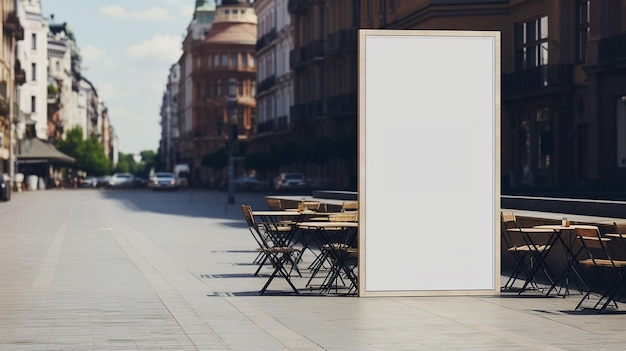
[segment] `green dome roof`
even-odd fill
[[[195,11],[196,12],[214,12],[216,8],[216,4],[215,0],[196,0]]]

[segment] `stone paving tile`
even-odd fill
[[[282,279],[275,279],[266,295],[259,296],[258,291],[267,279],[268,267],[257,277],[253,276],[254,243],[245,226],[238,205],[225,205],[225,194],[205,191],[169,193],[77,190],[37,191],[15,194],[9,202],[0,204],[0,296],[0,350],[385,350],[621,350],[626,341],[626,316],[619,314],[598,315],[571,311],[579,297],[555,298],[527,295],[432,297],[387,297],[363,298],[340,296],[323,296],[304,288],[308,277],[292,279],[302,289],[299,296],[283,293],[290,289]],[[265,202],[261,194],[237,194],[238,201],[261,209]]]

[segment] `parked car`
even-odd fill
[[[166,189],[169,190],[176,190],[179,188],[179,184],[177,178],[175,174],[170,172],[157,172],[149,178],[148,186],[154,190]]]
[[[102,176],[96,177],[96,187],[100,188],[103,187],[108,187],[110,182],[111,176],[105,175],[107,176]]]
[[[97,181],[96,177],[87,177],[85,178],[80,180],[78,184],[79,187],[84,188],[93,188],[97,187]]]
[[[134,186],[137,188],[144,188],[148,186],[148,180],[144,178],[140,177],[134,177]]]
[[[244,191],[261,191],[267,189],[267,181],[263,180],[256,177],[248,176],[241,176],[234,180],[234,184],[235,190]]]
[[[292,190],[305,189],[309,186],[303,173],[282,173],[274,180],[274,188],[277,190]]]
[[[114,173],[109,180],[109,184],[108,187],[113,188],[132,188],[134,185],[134,177],[132,174],[128,173]]]
[[[11,197],[11,185],[10,178],[9,176],[2,173],[0,173],[0,201],[9,201]]]

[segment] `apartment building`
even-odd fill
[[[262,155],[268,155],[271,150],[275,150],[286,142],[293,142],[290,131],[291,117],[291,108],[293,101],[293,76],[289,64],[290,53],[293,48],[293,28],[290,15],[287,8],[288,0],[257,0],[253,5],[258,18],[256,51],[257,73],[257,133],[251,145],[251,154]]]
[[[228,152],[237,152],[233,145],[244,148],[249,136],[254,134],[256,125],[256,76],[255,57],[257,17],[249,2],[244,0],[223,0],[215,11],[215,17],[210,28],[200,40],[192,41],[187,47],[191,64],[189,74],[190,80],[183,83],[191,88],[191,111],[182,111],[186,118],[191,113],[190,133],[181,133],[181,160],[191,166],[191,182],[196,185],[221,186],[226,180],[224,157]],[[190,99],[186,94],[185,99]]]
[[[17,14],[14,0],[2,0],[0,3],[0,15],[2,16],[0,62],[0,172],[12,175],[15,171],[15,141],[17,137],[15,130],[16,117],[19,112],[19,107],[16,102],[17,87],[25,82],[25,73],[21,66],[20,61],[16,59],[16,43],[24,38],[24,29]]]
[[[294,104],[292,118],[305,127],[296,130],[316,130],[314,138],[337,138],[356,128],[356,90],[357,78],[356,33],[359,28],[402,30],[496,30],[501,32],[502,101],[501,144],[502,186],[505,191],[531,191],[546,188],[587,189],[601,187],[614,189],[624,187],[626,176],[626,36],[626,1],[543,0],[419,0],[411,1],[389,0],[345,0],[331,1],[289,0],[289,10],[294,20],[294,48],[291,58],[291,66],[294,71]],[[336,40],[345,40],[333,52]],[[338,126],[339,121],[343,121],[344,129]]]
[[[178,148],[179,136],[178,110],[180,94],[179,95],[180,79],[180,64],[176,63],[170,67],[166,90],[163,95],[160,114],[161,118],[161,137],[159,145],[159,158],[164,164],[166,170],[172,170],[174,165],[179,162],[177,152]]]
[[[294,31],[294,48],[290,54],[290,66],[293,72],[294,102],[291,111],[292,126],[297,146],[302,153],[310,155],[303,160],[306,166],[304,170],[308,177],[321,180],[318,186],[356,190],[358,177],[357,164],[357,148],[358,118],[357,114],[358,66],[357,34],[361,24],[360,12],[361,6],[360,1],[323,1],[289,0],[288,9],[292,15]]]
[[[20,108],[18,115],[17,133],[19,137],[35,137],[46,140],[48,132],[47,99],[47,43],[48,21],[42,14],[41,0],[17,0],[17,13],[24,28],[24,40],[17,42],[17,57],[27,73],[26,82],[17,88],[17,96]]]
[[[192,79],[194,57],[191,48],[195,43],[203,39],[210,29],[215,18],[216,2],[212,0],[196,0],[193,17],[187,29],[187,33],[183,41],[183,52],[178,62],[180,69],[180,80],[178,92],[179,93],[177,110],[178,116],[178,121],[179,141],[177,145],[177,162],[186,163],[191,167],[194,162],[194,140],[197,136],[194,130],[193,116],[194,106]],[[192,173],[190,181],[193,184],[194,173]],[[198,161],[197,168],[201,167],[201,161]]]

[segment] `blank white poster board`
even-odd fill
[[[359,296],[394,295],[474,295],[499,293],[500,261],[500,32],[470,31],[360,30],[359,101],[359,205],[360,209],[359,254]]]

